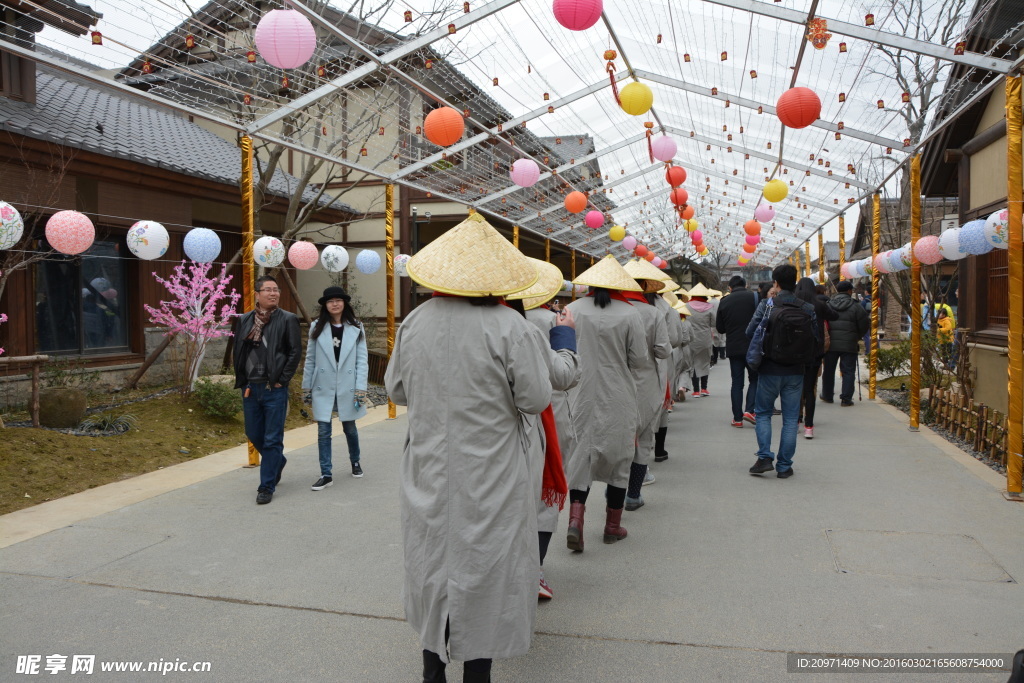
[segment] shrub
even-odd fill
[[[877,370],[885,377],[894,377],[902,373],[905,368],[909,368],[911,346],[909,341],[904,340],[888,348],[879,348],[877,354]]]
[[[124,414],[116,417],[112,412],[106,412],[93,415],[86,418],[80,423],[80,429],[85,430],[116,433],[122,434],[137,426],[138,422],[138,418],[131,414]]]
[[[232,387],[226,384],[212,381],[207,378],[200,378],[196,383],[193,395],[206,415],[220,419],[229,419],[235,416],[242,408],[242,401],[240,393]]]

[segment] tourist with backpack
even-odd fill
[[[748,471],[758,476],[776,469],[778,478],[787,478],[793,475],[792,462],[796,447],[797,427],[804,381],[805,367],[813,362],[818,349],[817,324],[813,306],[797,298],[794,292],[797,280],[797,272],[794,266],[784,263],[773,270],[773,297],[760,303],[746,331],[753,347],[761,340],[763,348],[750,348],[747,360],[759,361],[757,394],[755,399],[756,431],[758,446],[756,463]],[[777,456],[779,465],[774,464],[776,454],[771,451],[773,406],[777,397],[781,398],[782,430]]]

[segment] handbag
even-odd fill
[[[829,321],[825,320],[823,325],[824,335],[824,339],[823,348],[825,353],[829,352],[831,338]]]
[[[751,370],[757,371],[761,365],[764,355],[764,341],[766,333],[766,326],[772,310],[773,302],[769,299],[766,306],[764,314],[754,333],[748,348],[745,359],[748,366]]]

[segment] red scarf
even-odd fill
[[[611,299],[621,301],[630,305],[632,305],[627,297],[626,297],[624,292],[620,290],[608,289],[609,294]],[[595,296],[596,292],[592,290],[587,296]]]
[[[542,500],[547,507],[557,505],[559,510],[563,508],[568,489],[559,442],[554,414],[551,404],[541,413],[541,420],[545,436],[545,457],[542,486]]]
[[[650,305],[643,293],[639,292],[631,291],[623,291],[622,294],[627,300],[638,301]]]

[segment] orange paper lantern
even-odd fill
[[[441,107],[430,112],[424,120],[424,129],[426,137],[434,144],[444,147],[454,144],[462,137],[465,127],[464,117],[457,111],[449,107]]]
[[[748,220],[744,225],[744,230],[747,235],[759,235],[761,231],[761,226],[759,222],[755,220]]]
[[[749,254],[753,254],[756,250],[756,246],[754,245],[749,244],[745,244],[741,247],[743,251]]]
[[[646,255],[644,256],[645,260],[649,262],[653,262],[656,257],[656,255],[652,252],[648,251]]]
[[[567,211],[574,214],[582,212],[587,207],[587,198],[582,192],[574,191],[565,196],[564,205]]]
[[[688,220],[694,217],[695,211],[692,206],[685,206],[680,213],[680,217],[684,220]]]

